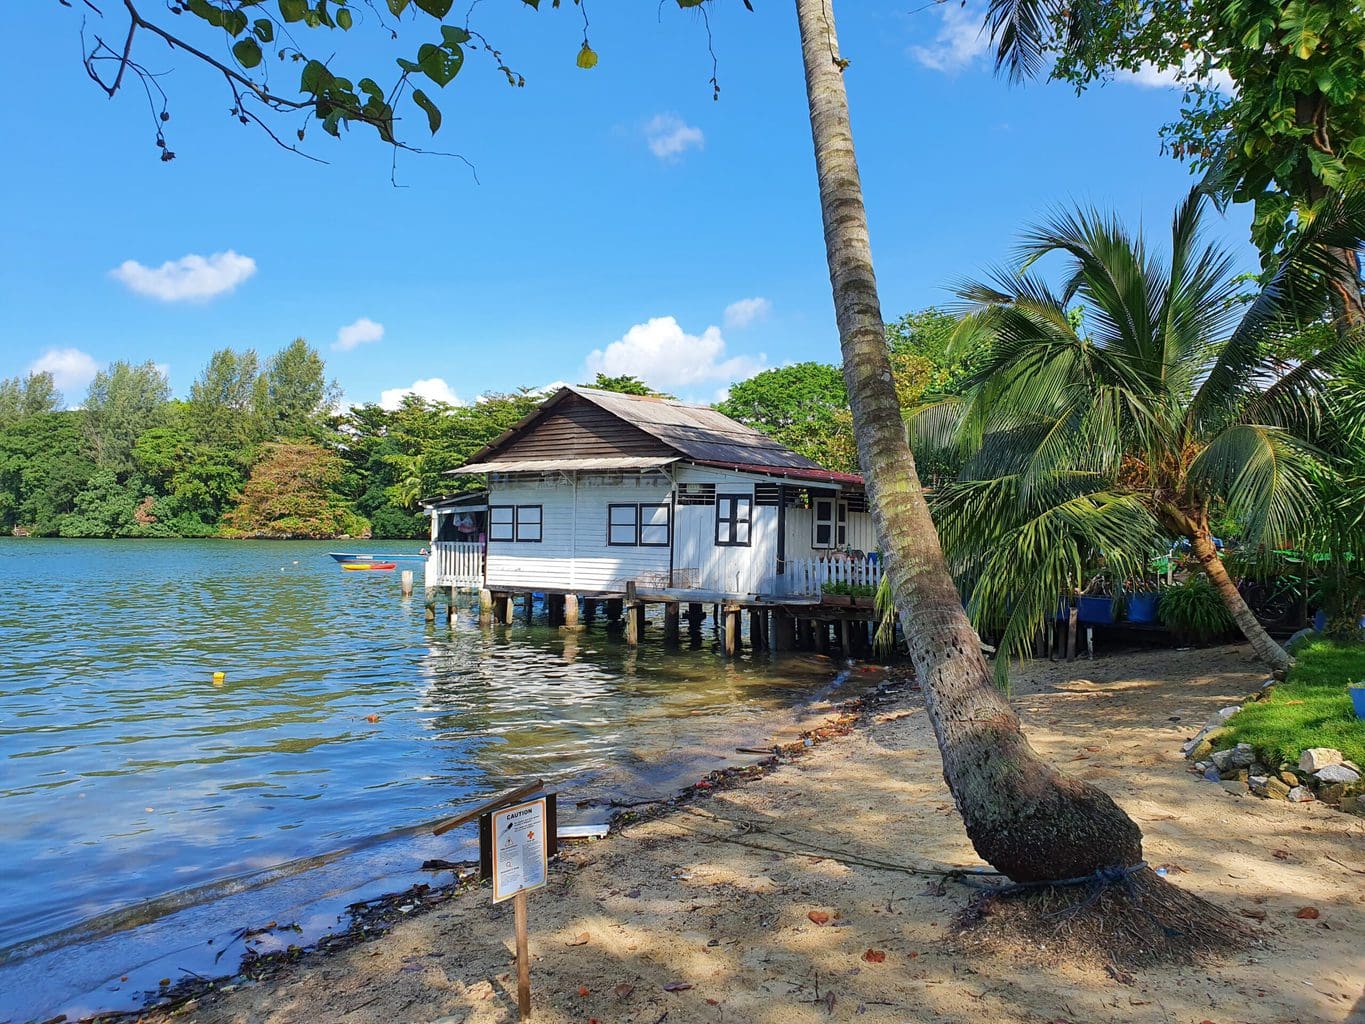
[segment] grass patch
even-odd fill
[[[1284,762],[1297,763],[1301,750],[1311,747],[1331,747],[1339,750],[1348,759],[1365,766],[1365,720],[1356,719],[1346,686],[1348,682],[1365,682],[1365,645],[1346,645],[1315,638],[1296,651],[1296,663],[1285,681],[1276,685],[1267,699],[1246,704],[1242,710],[1227,721],[1225,733],[1219,739],[1219,747],[1245,742],[1251,744],[1270,768]]]

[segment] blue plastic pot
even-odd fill
[[[1157,614],[1160,594],[1153,592],[1139,592],[1129,595],[1127,603],[1127,620],[1133,623],[1149,624],[1157,622],[1158,618]]]
[[[1079,623],[1100,624],[1110,624],[1114,623],[1113,610],[1113,603],[1111,597],[1081,596],[1077,599],[1078,614],[1077,618]]]
[[[1349,691],[1353,704],[1355,714],[1358,719],[1365,719],[1365,686],[1349,687]]]

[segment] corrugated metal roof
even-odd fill
[[[584,458],[550,459],[495,460],[467,465],[446,472],[452,474],[463,475],[497,473],[546,472],[573,471],[613,471],[636,470],[659,468],[677,461],[678,457],[582,457]]]
[[[678,460],[605,458],[501,462],[495,456],[504,443],[532,424],[570,394],[577,395],[663,442],[688,462],[804,480],[862,485],[862,477],[828,470],[753,428],[744,425],[707,406],[656,397],[628,395],[579,386],[566,386],[475,456],[471,463],[450,472],[462,474],[602,469],[648,468]]]

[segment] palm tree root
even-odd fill
[[[1051,964],[1066,963],[1100,966],[1113,973],[1165,963],[1186,963],[1246,949],[1258,943],[1257,937],[1242,921],[1205,899],[1173,885],[1145,866],[1131,872],[1118,871],[1080,884],[1054,885],[1006,885],[990,888],[973,898],[955,922],[954,945],[964,952],[1014,955]]]

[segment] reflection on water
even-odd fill
[[[225,895],[252,873],[439,817],[450,808],[532,776],[572,787],[566,806],[626,790],[663,789],[732,745],[737,730],[766,728],[830,680],[829,663],[816,659],[730,662],[717,657],[708,638],[703,650],[667,652],[657,641],[629,650],[599,624],[580,635],[521,625],[487,631],[424,625],[420,601],[400,601],[396,573],[343,573],[324,555],[328,545],[305,543],[23,541],[0,542],[0,849],[8,884],[0,890],[0,965],[20,963],[38,951],[127,927],[130,918],[106,915],[137,904],[140,923],[208,895]],[[343,887],[380,876],[420,850],[344,858],[321,885]],[[59,950],[48,979],[69,972],[79,954]],[[155,901],[188,890],[192,899]],[[0,992],[15,991],[0,972]]]

